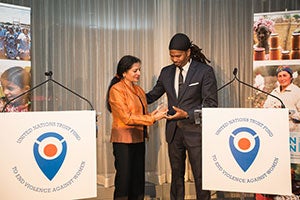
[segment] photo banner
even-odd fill
[[[288,109],[262,109],[240,108],[203,108],[202,112],[203,116],[202,130],[203,160],[203,189],[209,190],[222,191],[271,194],[288,195],[292,194],[291,187],[290,159],[289,142],[289,134],[288,113]]]
[[[30,22],[31,10],[29,7],[18,6],[4,3],[0,3],[0,109],[2,110],[3,105],[13,98],[13,95],[8,95],[8,88],[18,88],[21,92],[30,89],[31,75],[31,26]],[[30,94],[22,98],[23,102],[21,106],[19,103],[15,102],[6,109],[6,112],[14,112],[18,110],[26,111],[30,110],[30,105],[31,99]],[[18,95],[15,90],[15,95]]]
[[[289,110],[290,152],[292,181],[293,194],[300,194],[300,120],[300,96],[297,90],[300,86],[300,10],[296,10],[294,11],[271,12],[265,13],[255,13],[253,21],[253,86],[265,92],[255,91],[253,97],[253,107],[257,108],[278,107],[277,104],[273,104],[267,103],[270,96],[265,94],[273,92],[280,98]],[[292,77],[291,84],[285,89],[279,93],[275,91],[281,90],[282,84],[285,85],[284,80],[277,77],[276,69],[285,68],[290,68],[292,72]]]
[[[20,112],[0,113],[0,121],[2,137],[0,141],[1,150],[0,157],[2,161],[0,173],[0,190],[1,198],[6,200],[25,199],[35,200],[70,199],[79,199],[97,197],[96,162],[96,126],[95,111],[62,111],[56,112]]]

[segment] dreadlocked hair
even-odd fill
[[[192,44],[190,48],[191,50],[191,58],[196,61],[207,64],[207,62],[210,63],[211,61],[207,59],[205,55],[201,52],[203,50],[201,49],[197,46],[198,45]]]

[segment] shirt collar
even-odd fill
[[[183,71],[187,72],[190,66],[191,62],[191,60],[190,60],[182,67]]]
[[[289,84],[285,90],[285,92],[290,92],[291,91],[293,86],[292,87],[293,83],[290,84],[290,86]],[[280,87],[279,85],[276,89],[275,87],[275,91],[279,92],[278,93],[282,92],[280,91]]]

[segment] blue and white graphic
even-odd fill
[[[224,191],[286,195],[291,195],[291,178],[289,140],[289,128],[288,109],[281,109],[231,108],[203,108],[202,111],[202,134],[203,154],[202,158],[203,165],[202,169],[203,179],[203,189],[207,190]],[[283,183],[281,184],[273,184],[275,183]]]
[[[6,151],[0,151],[0,158],[6,161],[2,163],[0,173],[0,180],[4,180],[0,188],[1,199],[14,199],[46,200],[59,199],[84,199],[97,197],[97,178],[96,131],[96,112],[94,111],[47,111],[3,113],[0,116],[0,120],[6,133],[5,140],[2,140],[0,146]],[[15,127],[16,121],[20,123]]]
[[[247,171],[252,164],[256,157],[260,146],[260,141],[258,136],[255,131],[249,128],[245,127],[240,127],[233,131],[229,139],[229,143],[232,154],[234,157],[236,161],[243,170],[245,172]]]
[[[37,140],[34,144],[33,151],[35,159],[39,167],[46,177],[51,181],[57,173],[62,165],[64,161],[67,151],[67,146],[66,142],[62,136],[57,133],[53,132],[47,132],[37,138]]]

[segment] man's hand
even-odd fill
[[[177,112],[173,115],[169,115],[165,118],[169,120],[176,119],[187,119],[189,117],[187,112],[181,109],[174,106],[173,105],[173,109]]]

